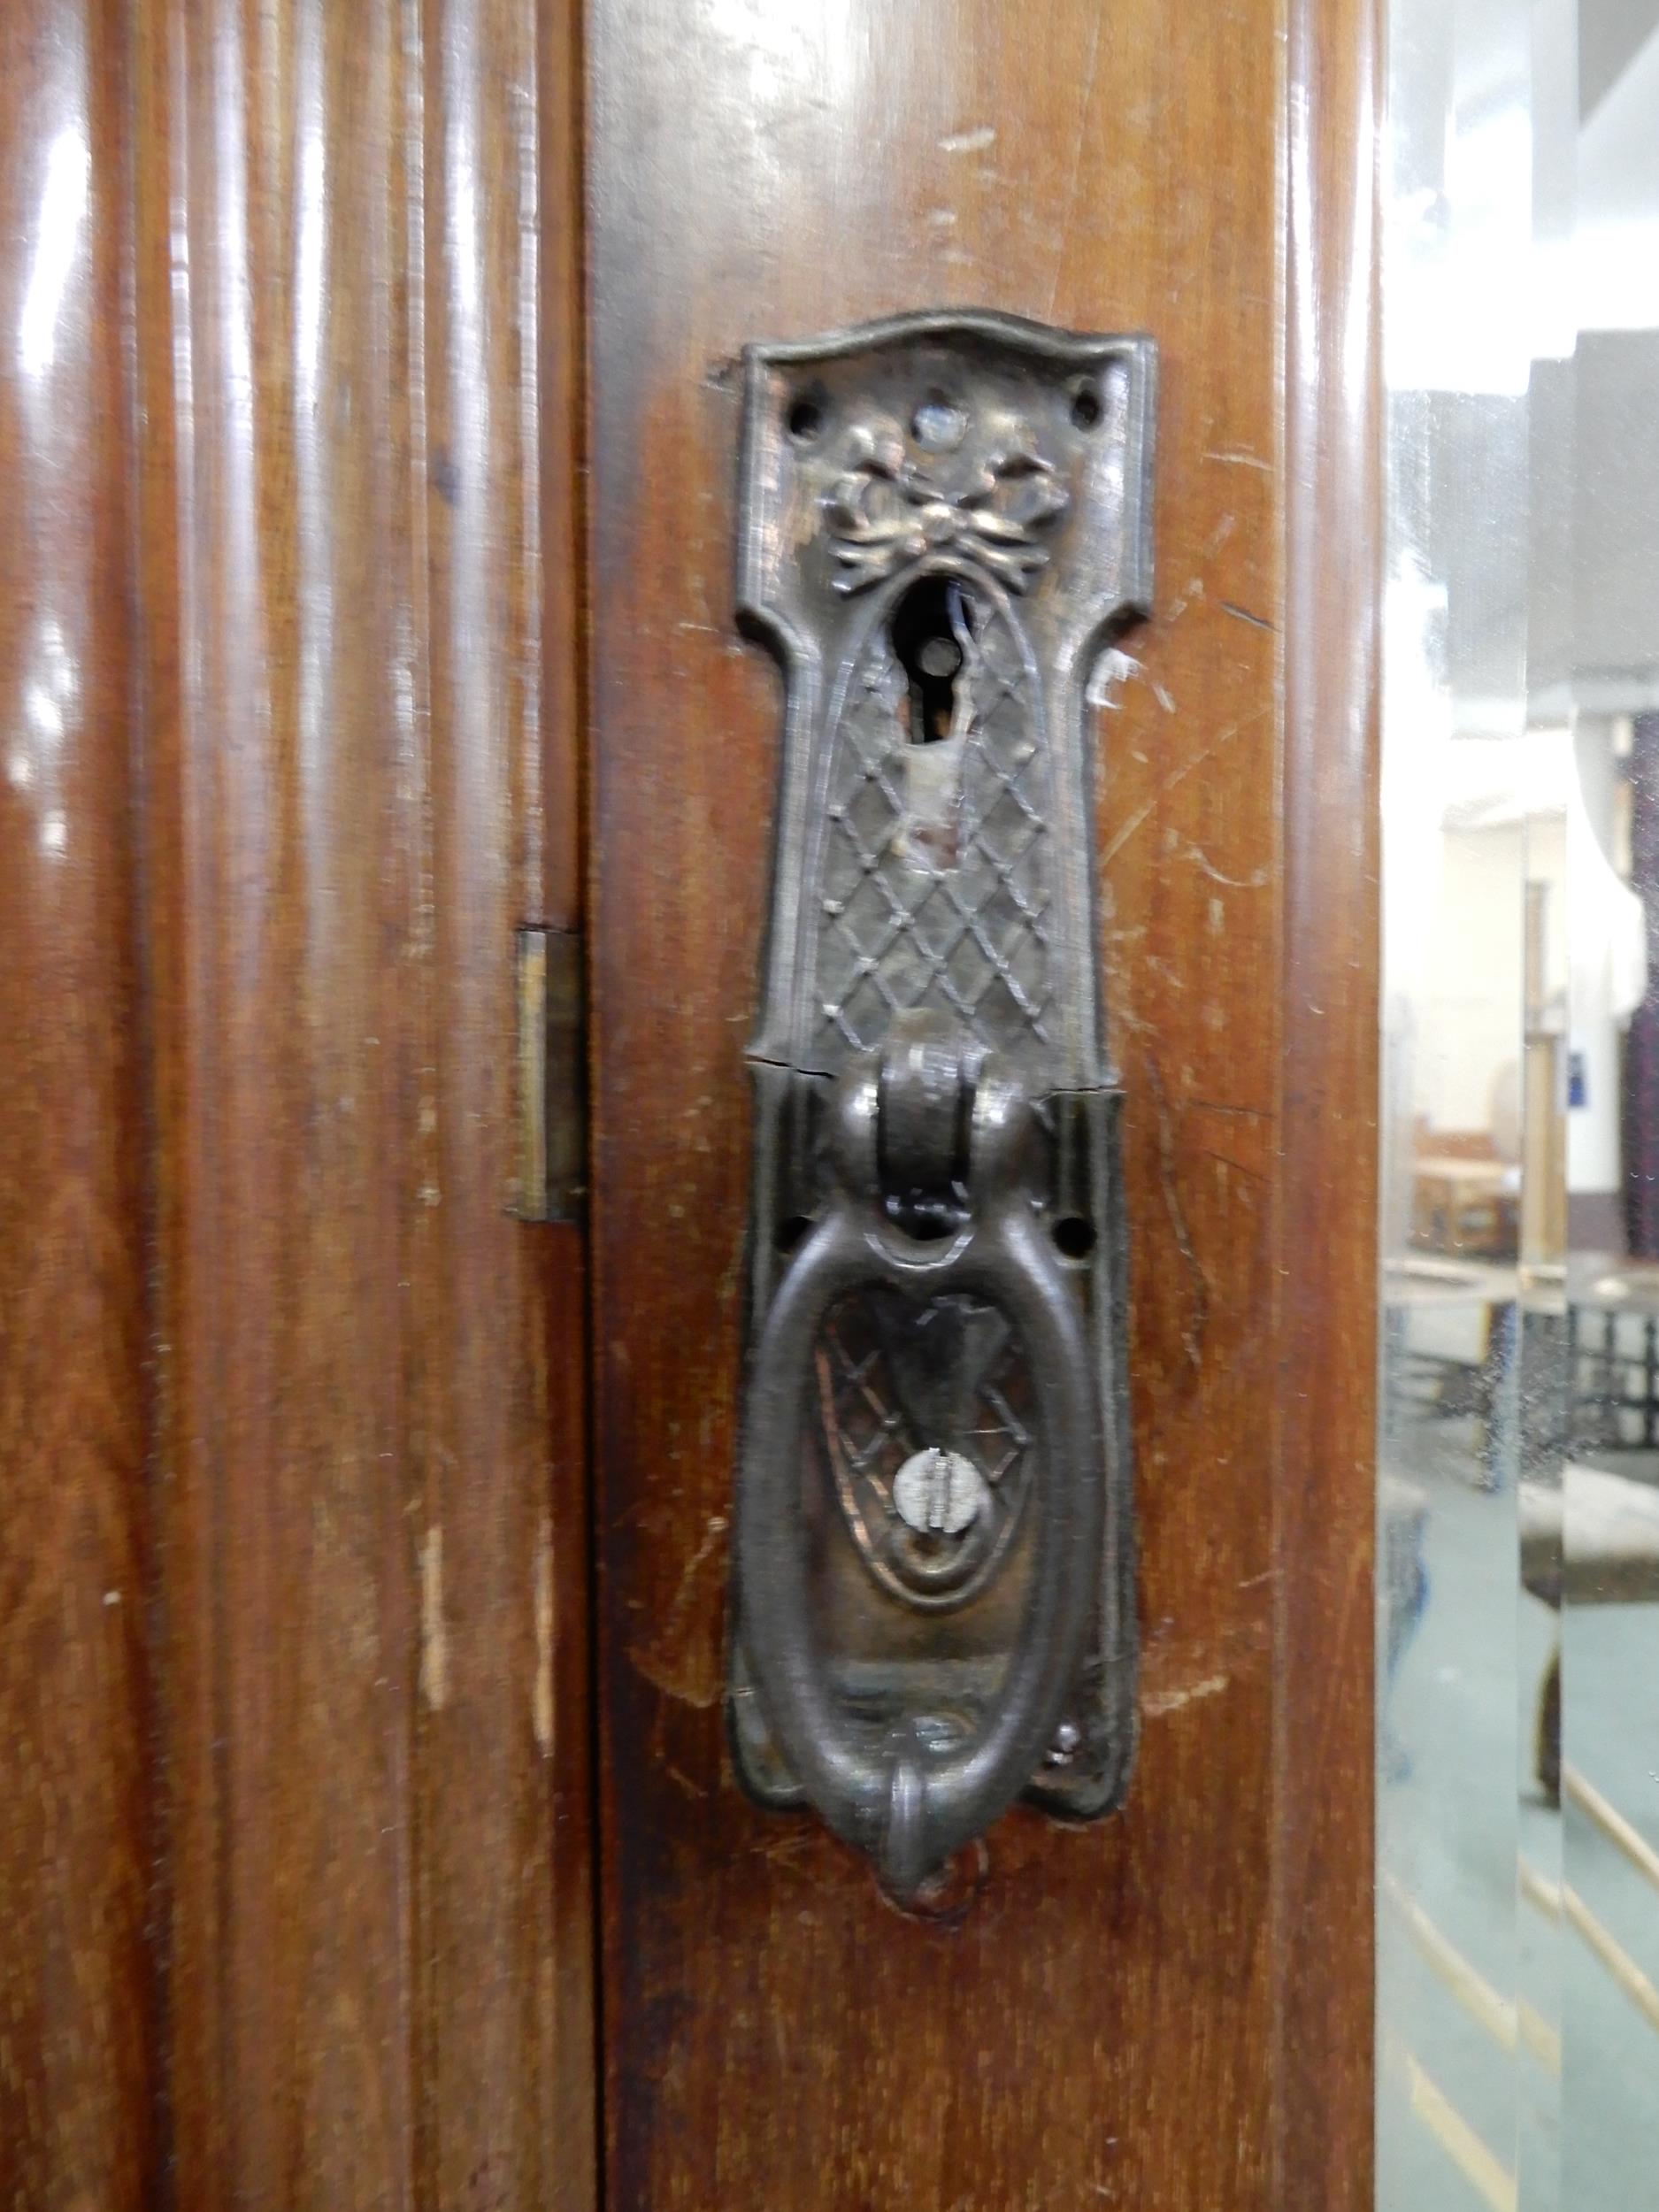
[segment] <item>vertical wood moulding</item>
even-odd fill
[[[586,1229],[565,1224],[540,1231],[549,1371],[552,1495],[535,1554],[539,1682],[544,1688],[537,1740],[550,1758],[553,1819],[551,1955],[541,1962],[551,1988],[536,2022],[542,2130],[551,2169],[549,2197],[557,2212],[583,2212],[598,2202],[601,2062],[598,2045],[594,1776],[593,1550],[589,1413],[588,1242]],[[539,892],[538,918],[557,930],[586,927],[587,598],[583,494],[587,453],[584,186],[586,151],[583,61],[587,14],[582,0],[542,0],[537,15],[539,355],[542,645],[541,880],[526,879],[524,919]],[[532,1872],[545,1878],[546,1854]]]
[[[511,1220],[513,933],[575,879],[568,722],[550,738],[545,696],[570,692],[568,612],[549,671],[541,502],[569,427],[546,422],[541,273],[569,217],[541,204],[543,116],[569,155],[563,6],[528,0],[375,0],[362,9],[143,0],[136,11],[138,333],[157,1184],[170,1881],[168,2053],[179,2205],[588,2206],[592,2158],[580,1243]]]
[[[1282,1383],[1278,1402],[1274,1614],[1276,1853],[1271,1926],[1274,2048],[1273,2202],[1366,2212],[1372,2201],[1373,1770],[1379,903],[1378,699],[1381,489],[1377,207],[1381,26],[1379,0],[1288,0],[1286,54],[1284,688],[1284,851],[1282,1142],[1275,1280]]]
[[[122,308],[127,51],[120,11],[92,0],[20,0],[0,23],[0,197],[9,214],[0,259],[0,457],[7,498],[0,559],[0,1027],[8,1057],[0,1091],[0,2200],[24,2212],[73,2206],[125,2212],[144,2201],[155,2150],[144,1932],[150,1844],[145,1587],[142,1140],[137,1041],[137,890],[129,817],[132,641]]]
[[[538,59],[541,130],[540,148],[539,300],[541,312],[541,402],[544,612],[543,618],[544,910],[541,918],[554,928],[580,930],[586,919],[584,839],[587,588],[583,476],[587,449],[584,389],[587,319],[584,273],[585,106],[583,73],[585,11],[580,0],[542,0]]]
[[[349,59],[314,5],[246,14],[231,7],[146,12],[157,69],[151,154],[171,174],[165,225],[140,234],[141,260],[162,257],[141,296],[141,357],[172,426],[176,481],[152,502],[144,579],[178,570],[177,645],[153,625],[152,780],[157,919],[151,995],[158,1057],[172,1064],[157,1132],[165,1225],[162,1246],[173,1843],[171,2062],[180,2195],[184,2204],[373,2193],[388,2204],[411,2200],[407,2116],[409,1624],[413,1614],[400,1480],[396,1234],[403,1196],[396,1079],[405,1013],[389,987],[396,883],[382,763],[391,746],[399,604],[380,551],[398,524],[385,159],[393,81],[383,6],[357,21]]]
[[[434,953],[433,1204],[422,1219],[434,1292],[415,1387],[427,1433],[426,1541],[442,1541],[443,1695],[422,1699],[423,1948],[434,1978],[420,2010],[428,2037],[424,2123],[436,2203],[485,2201],[495,2186],[513,2203],[581,2205],[591,2185],[590,1923],[586,1858],[568,1847],[587,1827],[586,1531],[581,1423],[581,1253],[574,1232],[523,1229],[504,1212],[515,1170],[513,930],[546,918],[575,875],[576,818],[562,776],[576,740],[568,722],[571,576],[546,572],[541,495],[555,457],[569,467],[569,425],[542,406],[543,298],[571,283],[568,199],[542,201],[543,131],[568,153],[567,12],[517,0],[443,0],[425,9],[423,377],[426,416],[432,720],[431,885]],[[563,627],[551,649],[543,630],[551,607]],[[480,1476],[498,1465],[495,1496],[480,1496]]]

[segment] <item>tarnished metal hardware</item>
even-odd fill
[[[582,1218],[587,1183],[587,1066],[583,939],[579,932],[526,926],[515,933],[519,1150],[517,1183],[511,1211],[528,1222],[574,1222]]]
[[[820,341],[748,349],[740,531],[739,618],[777,653],[787,687],[771,915],[751,1068],[755,1108],[748,1371],[736,1514],[728,1715],[739,1774],[768,1807],[812,1806],[837,1833],[870,1853],[894,1893],[910,1898],[1020,1795],[1083,1819],[1121,1803],[1133,1754],[1135,1637],[1131,1476],[1124,1375],[1125,1244],[1118,1157],[1118,1083],[1107,1049],[1096,959],[1087,689],[1101,651],[1148,609],[1154,348],[1147,338],[1075,336],[989,312],[907,315]]]

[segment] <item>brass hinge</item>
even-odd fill
[[[526,1222],[572,1222],[582,1219],[587,1185],[587,1034],[583,941],[580,932],[528,926],[516,932],[518,1037],[520,1153],[512,1213]]]

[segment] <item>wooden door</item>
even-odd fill
[[[1365,2200],[1369,1596],[1370,971],[1366,424],[1363,414],[1369,56],[1363,10],[998,4],[684,7],[673,0],[609,0],[592,18],[589,169],[595,1399],[608,2174],[617,2205],[995,2208],[1358,2205]],[[737,349],[935,302],[980,302],[1078,328],[1151,332],[1163,355],[1156,503],[1158,611],[1099,736],[1104,973],[1125,1075],[1144,1663],[1141,1761],[1124,1816],[1078,1832],[1016,1812],[992,1833],[984,1892],[948,1929],[890,1909],[864,1867],[810,1823],[758,1816],[732,1786],[719,1717],[749,1132],[739,1045],[754,1001],[779,739],[775,678],[730,626]]]
[[[357,2207],[995,2212],[1059,2204],[1288,2211],[1369,2203],[1374,1032],[1372,14],[1365,0],[1256,0],[1172,10],[1149,0],[22,0],[0,32],[0,143],[13,221],[0,253],[0,430],[12,520],[0,611],[0,913],[4,914],[0,1591],[0,2198],[24,2208]],[[949,1922],[902,1913],[810,1817],[760,1813],[734,1786],[720,1716],[749,1138],[743,1048],[757,987],[778,752],[776,677],[732,624],[738,349],[914,307],[960,303],[1155,337],[1162,352],[1156,613],[1096,729],[1106,999],[1124,1075],[1143,1666],[1141,1757],[1125,1812],[1078,1830],[1017,1809],[995,1828],[979,1893]],[[513,933],[585,926],[590,1000],[591,1192],[587,1228],[522,1220]]]

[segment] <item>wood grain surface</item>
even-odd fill
[[[1289,122],[1286,217],[1281,1141],[1276,1278],[1281,1371],[1275,1496],[1275,1787],[1272,2036],[1277,2062],[1272,2203],[1370,2212],[1373,2202],[1373,1857],[1379,906],[1379,709],[1382,511],[1376,122],[1381,112],[1381,11],[1376,0],[1292,0],[1288,22]]]
[[[596,2201],[595,2086],[612,2212],[1361,2212],[1369,2203],[1375,948],[1372,0],[17,0],[0,27],[0,2200],[23,2212],[586,2212]],[[738,349],[927,303],[1147,331],[1163,353],[1155,618],[1099,725],[1102,957],[1128,1094],[1126,1193],[1133,1242],[1133,1380],[1142,1546],[1143,1752],[1120,1819],[1063,1832],[1027,1811],[991,1837],[985,1890],[958,1925],[902,1916],[810,1821],[765,1817],[738,1795],[721,1740],[726,1542],[739,1364],[748,1089],[742,1067],[758,968],[780,695],[731,623]],[[591,1619],[584,1237],[512,1216],[513,930],[590,909],[596,1018],[593,1361],[597,1618]],[[595,2051],[589,1633],[599,1652],[603,2059]]]
[[[1358,1110],[1375,1027],[1364,952],[1375,896],[1351,810],[1369,804],[1363,666],[1325,626],[1367,620],[1363,552],[1327,604],[1305,534],[1367,488],[1351,447],[1320,442],[1355,404],[1330,344],[1365,236],[1363,192],[1325,214],[1316,193],[1355,182],[1369,96],[1348,7],[1304,8],[1285,81],[1286,18],[1275,0],[1212,8],[943,0],[923,8],[595,0],[590,59],[597,1463],[601,1561],[609,2200],[616,2212],[923,2205],[958,2212],[1116,2202],[1142,2212],[1360,2202],[1367,2149],[1368,1632],[1370,1173]],[[738,1796],[721,1742],[719,1694],[748,1158],[742,1049],[754,1000],[776,762],[778,687],[730,619],[738,348],[905,308],[959,301],[1022,311],[1075,328],[1149,329],[1162,347],[1156,616],[1099,732],[1104,970],[1129,1095],[1126,1141],[1145,1663],[1141,1763],[1125,1816],[1079,1833],[1018,1812],[994,1832],[986,1893],[952,1930],[898,1916],[860,1864],[808,1820],[763,1816]],[[1296,185],[1310,321],[1289,352],[1282,213],[1311,129],[1318,173]],[[1287,1287],[1319,1204],[1352,1245]],[[1316,1024],[1285,1002],[1314,972],[1336,987]],[[1302,629],[1287,722],[1281,637],[1290,612]],[[1317,1415],[1279,1409],[1334,1359]],[[1274,2174],[1323,2177],[1323,2193],[1278,2193]],[[1289,799],[1286,764],[1321,769]]]
[[[122,2212],[141,2203],[153,2163],[148,1978],[142,1941],[151,1839],[147,1783],[143,1192],[137,1014],[136,884],[128,772],[133,659],[121,329],[125,217],[125,68],[119,10],[94,0],[19,0],[0,22],[0,472],[6,508],[0,543],[0,2203],[24,2212]]]
[[[569,176],[574,123],[569,12],[527,0],[366,0],[362,7],[141,0],[136,16],[136,265],[155,1111],[167,1848],[165,2035],[173,2188],[180,2207],[579,2207],[591,2201],[593,2136],[580,1252],[575,1234],[513,1222],[513,927],[576,918],[569,299],[576,265]]]

